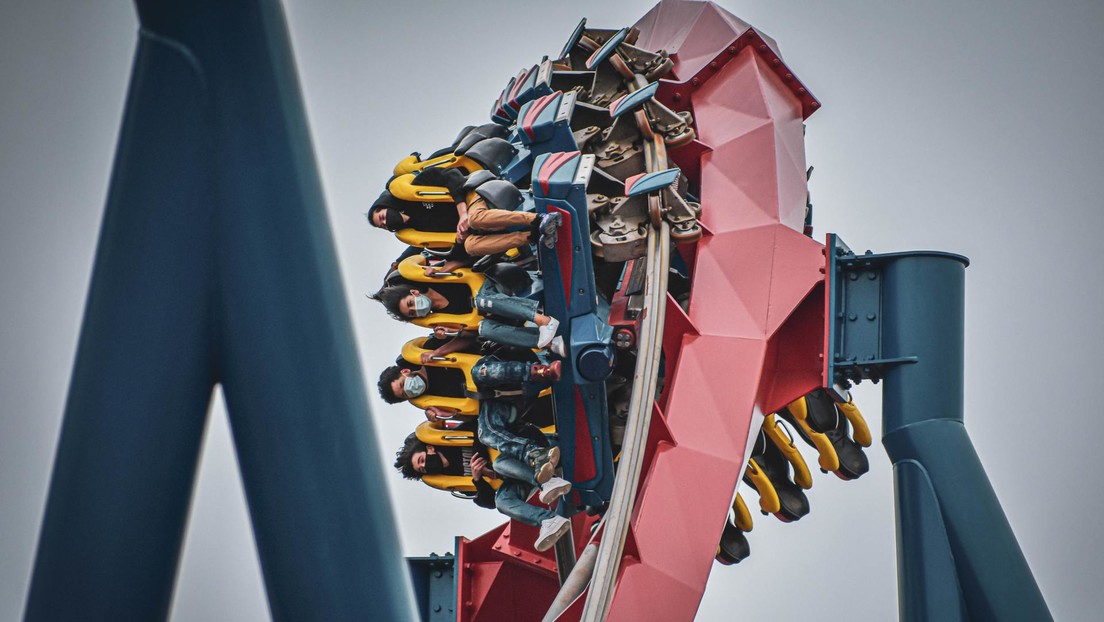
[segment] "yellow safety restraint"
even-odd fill
[[[415,432],[418,439],[427,445],[457,447],[472,447],[474,438],[474,432],[466,430],[456,430],[445,428],[441,423],[425,421],[418,425]],[[476,492],[476,488],[469,475],[450,475],[435,474],[422,476],[422,481],[431,487],[456,493],[469,494]],[[490,479],[484,478],[496,491],[502,483],[502,479]],[[499,453],[496,449],[488,448],[488,452],[492,463],[498,458]],[[555,433],[555,426],[549,426],[540,430],[546,435]]]
[[[450,153],[424,161],[419,161],[418,156],[412,154],[399,162],[394,169],[394,178],[388,183],[388,191],[396,198],[409,201],[424,202],[452,202],[452,198],[447,188],[438,186],[417,185],[412,182],[418,172],[430,167],[459,168],[469,174],[484,167],[469,158]],[[433,250],[447,250],[457,242],[455,232],[427,232],[409,228],[396,230],[396,237],[405,244]]]
[[[445,428],[439,423],[425,421],[416,428],[416,437],[426,445],[456,447],[472,447],[474,435],[473,431],[452,430]],[[476,488],[470,475],[459,475],[427,474],[421,478],[424,483],[434,488],[452,492],[459,495],[476,493]],[[490,479],[484,478],[496,491],[501,484],[502,479]],[[497,457],[499,452],[494,449],[488,448],[492,464]]]
[[[423,410],[432,406],[462,415],[478,416],[479,410],[479,400],[471,397],[446,397],[425,394],[410,400],[413,405]],[[471,374],[472,367],[482,357],[478,355],[461,353],[453,353],[443,357],[439,357],[427,365],[435,367],[457,369],[463,373],[465,381],[465,388],[469,393],[474,394],[478,392]],[[423,348],[429,337],[420,337],[409,341],[402,347],[402,358],[408,362],[417,365],[421,365],[421,355],[431,351]]]
[[[737,493],[734,503],[732,507],[734,514],[734,518],[733,523],[744,532],[750,532],[753,528],[752,516],[748,509],[746,504],[741,495]]]
[[[775,414],[770,414],[764,419],[763,429],[768,439],[770,439],[781,452],[793,469],[793,481],[804,490],[812,487],[812,477],[807,465],[793,440],[781,426],[780,422]]]
[[[831,442],[825,434],[814,431],[807,423],[808,409],[804,395],[791,403],[786,407],[801,430],[812,442],[819,455],[818,463],[825,472],[834,472],[840,468],[839,458]]]
[[[762,512],[771,514],[778,513],[781,509],[780,499],[776,490],[766,474],[759,466],[754,458],[749,458],[745,473],[745,480],[760,495],[760,508]]]
[[[448,153],[421,162],[418,155],[412,154],[399,161],[393,169],[393,173],[395,177],[411,174],[415,174],[427,168],[438,167],[463,169],[467,175],[484,168],[481,165],[466,156],[459,156],[452,153]]]
[[[485,277],[481,274],[465,268],[455,270],[447,276],[426,276],[422,270],[425,263],[425,257],[418,255],[414,255],[403,260],[398,267],[401,276],[406,280],[418,283],[435,284],[461,284],[467,286],[470,291],[470,298],[474,298],[485,282]],[[433,312],[422,318],[410,318],[411,322],[416,325],[429,328],[434,328],[440,326],[476,330],[483,318],[475,311],[474,304],[471,312],[460,314],[452,314]]]
[[[853,429],[853,437],[856,443],[864,447],[870,447],[872,443],[872,437],[868,426],[863,416],[849,394],[847,403],[836,402],[836,405],[851,424]]]

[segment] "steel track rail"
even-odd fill
[[[644,308],[645,317],[638,343],[638,352],[626,430],[614,484],[611,502],[605,516],[602,536],[587,598],[581,620],[598,621],[606,619],[615,589],[624,544],[635,503],[656,391],[662,342],[670,252],[670,227],[665,221],[650,232],[647,259],[647,294]]]

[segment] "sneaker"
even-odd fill
[[[560,323],[555,317],[550,317],[547,325],[538,327],[539,332],[537,346],[539,348],[545,348],[550,344],[557,332]]]
[[[546,505],[551,503],[570,492],[572,485],[569,481],[558,477],[553,477],[541,486],[541,490],[539,494],[539,500]]]
[[[550,448],[539,448],[530,452],[528,461],[530,466],[534,469],[534,477],[537,484],[542,485],[549,481],[553,477],[555,469],[558,465],[560,456],[559,448],[554,446]]]
[[[548,381],[552,382],[560,380],[562,373],[562,361],[555,361],[547,365],[536,363],[531,365],[530,372],[530,381]]]
[[[535,550],[539,552],[545,551],[553,547],[558,540],[567,533],[571,525],[570,519],[558,515],[551,518],[543,520],[541,524],[540,532],[534,544]]]
[[[553,353],[562,358],[566,358],[566,350],[564,341],[562,336],[556,336],[551,341],[548,348]]]

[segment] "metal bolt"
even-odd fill
[[[673,100],[675,101],[679,101],[683,98],[682,97],[681,93],[680,93],[675,92],[673,96]]]
[[[869,321],[872,321],[876,319],[876,314],[872,313],[868,313],[867,316],[866,316]]]
[[[715,70],[718,68],[718,64],[716,61],[712,61],[709,66],[710,66],[711,69]]]
[[[434,573],[434,576],[437,578],[441,578],[443,575],[444,574],[440,571],[438,571]]]
[[[441,606],[439,605],[435,605],[434,608],[434,612],[440,612],[441,610]]]
[[[767,48],[766,44],[760,44],[758,48],[761,51],[765,51]]]
[[[812,101],[811,104],[810,104],[812,108],[818,108],[820,107],[820,103],[817,101]]]
[[[700,85],[701,81],[698,77],[694,77],[691,81],[692,86],[696,87]]]
[[[735,54],[737,51],[737,47],[735,46],[731,46],[728,48],[728,52],[731,54]]]
[[[867,275],[869,280],[876,280],[877,278],[877,274],[873,272],[871,272]]]
[[[772,64],[776,66],[777,66],[781,64],[781,60],[777,58],[775,58],[772,60]]]
[[[854,272],[852,272],[848,275],[850,280],[855,281],[858,279],[858,274]]]
[[[807,92],[805,88],[803,87],[802,87],[798,89],[798,93],[803,95],[804,94]]]
[[[784,75],[784,80],[789,81],[793,79],[793,75],[792,73],[788,73]]]
[[[521,552],[519,551],[514,551],[513,554],[514,556],[519,557],[521,556]]]
[[[850,321],[854,321],[857,319],[857,315],[854,313],[850,313],[848,316],[848,320]]]

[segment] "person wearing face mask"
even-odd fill
[[[535,300],[502,294],[488,281],[473,299],[466,286],[455,284],[434,284],[422,290],[403,284],[393,285],[382,289],[374,296],[392,316],[403,321],[430,316],[435,313],[462,315],[477,310],[484,318],[479,325],[477,337],[501,344],[527,348],[547,348],[561,357],[566,355],[563,339],[556,335],[560,321],[538,311],[539,305]],[[532,322],[536,327],[514,325],[522,322]]]
[[[428,395],[447,398],[474,397],[479,400],[477,435],[481,442],[509,456],[525,462],[534,469],[536,481],[543,484],[550,476],[558,460],[558,452],[549,453],[509,431],[518,418],[516,407],[512,401],[498,398],[493,392],[497,389],[521,389],[525,395],[536,395],[549,382],[559,380],[562,372],[561,363],[557,361],[549,365],[517,361],[505,361],[493,356],[483,356],[472,366],[471,375],[480,393],[473,396],[468,393],[463,372],[457,369],[426,364],[415,366],[403,360],[381,372],[378,383],[379,393],[386,403],[394,404]],[[430,421],[449,419],[455,414],[430,405],[424,412]],[[430,338],[425,347],[434,347],[436,340]]]
[[[429,357],[443,350],[439,348],[433,352],[423,353],[423,365],[419,366],[410,363],[399,357],[395,365],[385,368],[380,374],[377,387],[382,398],[389,404],[394,404],[428,395],[447,398],[474,397],[483,401],[495,401],[495,389],[511,391],[520,388],[523,395],[534,396],[550,383],[560,379],[563,365],[558,361],[548,364],[508,360],[501,360],[496,356],[484,356],[477,360],[471,370],[471,376],[481,394],[473,396],[468,393],[464,373],[456,368],[436,366]],[[447,418],[443,412],[441,417],[427,412],[427,418],[431,420]],[[426,342],[426,347],[432,347],[441,342],[433,338]],[[450,349],[449,353],[459,351],[460,347]]]
[[[417,202],[398,199],[385,190],[369,210],[367,216],[371,226],[393,232],[407,228],[428,233],[440,233],[455,232],[457,244],[451,257],[457,259],[497,254],[527,244],[542,243],[551,248],[555,243],[558,228],[562,221],[560,214],[542,214],[493,208],[481,197],[476,196],[469,209],[462,192],[454,202]],[[454,169],[447,169],[453,173],[461,174]],[[469,221],[475,228],[469,230]]]
[[[491,468],[487,448],[476,440],[471,447],[443,446],[428,445],[420,441],[415,434],[410,434],[397,452],[394,466],[406,479],[419,480],[425,475],[441,474],[448,475],[470,475],[476,489],[475,504],[485,508],[494,508],[510,518],[541,529],[533,547],[539,551],[549,550],[568,530],[569,520],[545,508],[530,504],[526,501],[539,486],[539,501],[548,506],[570,491],[571,483],[559,477],[552,477],[542,484],[537,484],[531,471],[521,461],[500,455]],[[537,444],[546,445],[547,441],[535,427],[526,424],[516,431]],[[502,480],[496,494],[488,480]]]

